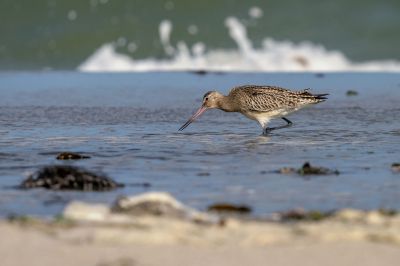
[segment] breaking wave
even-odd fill
[[[400,61],[387,60],[360,62],[352,62],[341,51],[328,50],[322,45],[307,41],[296,43],[289,41],[279,41],[268,37],[263,40],[260,48],[255,48],[247,35],[247,28],[235,17],[229,17],[224,21],[230,36],[237,44],[238,49],[208,49],[204,43],[199,42],[190,47],[185,42],[181,41],[174,47],[170,42],[170,37],[173,27],[171,22],[167,20],[162,21],[159,26],[159,34],[167,59],[148,58],[144,59],[135,59],[125,54],[117,53],[115,43],[105,43],[98,49],[78,67],[79,71],[174,71],[185,70],[232,71],[266,72],[271,71],[383,71],[400,72]]]

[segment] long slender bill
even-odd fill
[[[179,128],[179,131],[181,131],[191,124],[191,123],[203,113],[207,110],[207,107],[201,106],[203,107],[200,107],[196,113],[183,125],[181,126],[183,127]]]

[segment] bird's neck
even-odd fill
[[[232,102],[228,96],[222,96],[218,102],[218,108],[226,112],[235,112],[236,110],[234,103]]]

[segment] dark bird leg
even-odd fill
[[[288,119],[284,117],[281,118],[288,123],[286,124],[288,125],[283,126],[285,127],[289,127],[293,125],[293,123]]]
[[[282,117],[283,120],[287,122],[287,124],[282,126],[276,127],[270,127],[272,128],[267,127],[263,129],[263,135],[267,135],[269,133],[274,130],[286,128],[292,126],[293,124],[290,120],[284,117]]]

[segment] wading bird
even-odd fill
[[[203,97],[202,105],[198,110],[179,130],[180,131],[184,129],[208,109],[216,108],[228,112],[238,112],[250,119],[258,121],[263,129],[263,134],[265,135],[274,130],[288,127],[292,125],[291,121],[283,117],[306,106],[323,102],[328,94],[311,94],[308,89],[300,91],[293,91],[279,87],[271,86],[244,85],[231,89],[227,97],[216,91],[208,91]],[[268,122],[275,118],[282,118],[287,124],[283,126],[275,127],[271,128],[267,127]]]

